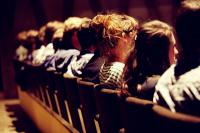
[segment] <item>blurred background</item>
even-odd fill
[[[71,16],[89,17],[91,18],[99,12],[112,11],[127,14],[136,18],[141,22],[152,19],[158,19],[166,22],[173,25],[175,20],[176,10],[180,0],[1,0],[0,3],[0,93],[0,98],[17,98],[17,92],[16,85],[14,79],[14,72],[13,68],[12,59],[15,53],[16,46],[15,41],[16,34],[20,31],[30,29],[37,29],[49,21],[54,20],[64,21],[67,18]]]

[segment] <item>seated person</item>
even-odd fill
[[[41,47],[41,44],[39,40],[38,31],[36,30],[29,30],[27,33],[27,41],[30,47],[29,50],[30,48],[27,60],[31,63],[33,58],[33,52],[37,50]]]
[[[131,17],[126,15],[112,14],[108,14],[104,22],[103,27],[104,25],[102,43],[103,55],[106,59],[100,71],[99,77],[100,81],[100,83],[105,85],[110,88],[118,88],[122,86],[123,76],[125,65],[127,61],[127,59],[129,55],[134,49],[134,41],[135,41],[138,24],[137,20]]]
[[[199,42],[200,16],[200,1],[186,0],[181,3],[181,7],[179,11],[180,11],[177,17],[175,27],[180,44],[181,51],[180,51],[178,60],[176,64],[171,66],[160,78],[157,83],[153,101],[159,104],[168,108],[173,112],[181,112],[200,116],[200,59],[200,47]]]
[[[79,30],[78,29],[77,35],[81,48],[80,55],[73,59],[69,65],[68,65],[66,74],[71,75],[69,76],[74,76],[81,77],[82,75],[82,71],[87,64],[94,55],[94,51],[96,50],[96,45],[94,45],[94,41],[92,37],[94,33],[94,32],[91,31],[90,26],[90,22],[91,20],[87,18],[83,18],[82,23]]]
[[[41,57],[42,59],[42,55],[44,50],[46,46],[44,42],[45,31],[46,29],[46,25],[45,25],[41,27],[38,32],[38,36],[40,44],[41,45],[39,49],[33,51],[32,54],[33,59],[32,62],[33,65],[40,65],[41,64],[40,59]]]
[[[101,44],[102,40],[103,26],[102,26],[104,21],[106,17],[106,15],[98,14],[100,15],[95,16],[92,20],[90,24],[90,38],[92,42],[93,43],[95,48],[94,55],[83,69],[82,72],[82,76],[81,76],[83,80],[95,83],[99,83],[99,75],[100,69],[105,61],[105,58],[101,56]]]
[[[167,24],[163,22],[157,20],[153,20],[142,24],[138,30],[137,38],[135,43],[136,55],[130,55],[133,56],[137,56],[131,60],[134,63],[136,57],[136,67],[133,68],[132,66],[128,67],[129,75],[128,77],[126,73],[126,75],[128,79],[128,81],[126,81],[128,85],[128,89],[129,91],[132,95],[151,100],[153,100],[153,94],[155,90],[155,86],[159,78],[164,72],[165,70],[169,68],[171,63],[174,63],[174,54],[173,49],[175,45],[175,39],[173,33],[173,28]]]
[[[15,54],[15,59],[19,60],[20,61],[24,61],[28,56],[28,51],[26,47],[25,49],[25,43],[27,43],[26,40],[27,42],[26,38],[27,40],[27,31],[23,31],[19,33],[18,34],[16,39],[16,43],[18,47],[17,48]]]
[[[32,63],[36,65],[40,65],[44,63],[45,59],[49,56],[54,54],[55,52],[54,48],[53,50],[53,46],[52,39],[53,35],[57,29],[64,27],[64,24],[62,22],[56,21],[51,21],[53,22],[48,22],[45,26],[41,27],[41,28],[39,32],[39,36],[43,44],[38,51],[35,51]]]
[[[18,54],[19,55],[18,58],[20,61],[26,61],[28,63],[30,62],[31,64],[32,57],[32,53],[36,48],[37,50],[40,44],[38,42],[38,31],[34,30],[28,30],[28,31],[21,33],[22,34],[18,36],[18,40],[19,40],[21,44],[17,50],[16,51]]]
[[[53,44],[55,51],[56,49],[56,53],[51,56],[48,57],[45,62],[44,65],[46,69],[63,73],[66,72],[67,68],[67,67],[73,59],[77,57],[80,53],[80,45],[78,40],[77,39],[77,32],[80,28],[83,18],[75,17],[69,17],[65,22],[65,27],[63,31],[63,29],[59,29],[54,35],[53,41],[54,45]]]

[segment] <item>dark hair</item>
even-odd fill
[[[154,21],[147,22],[142,25],[139,29],[137,36],[136,42],[137,58],[137,65],[136,69],[142,80],[148,76],[156,75],[160,75],[170,66],[169,55],[169,46],[172,45],[174,39],[173,36],[173,31],[172,27],[165,23],[157,20],[152,20]]]
[[[57,29],[64,27],[64,23],[57,21],[51,21],[53,22],[48,22],[46,26],[45,32],[45,36],[44,37],[47,44],[53,41],[52,40],[54,34]]]
[[[23,46],[28,49],[29,52],[34,51],[32,50],[39,49],[41,45],[41,44],[39,40],[38,31],[36,30],[31,30],[33,29],[29,30],[26,32],[26,40]]]
[[[175,68],[175,74],[176,78],[177,78],[184,73],[192,69],[197,67],[200,63],[199,59],[200,41],[199,35],[200,29],[200,1],[196,0],[186,0],[182,2],[178,14],[175,27],[176,29],[177,35],[180,42],[180,46],[182,49],[178,62]]]
[[[52,40],[53,44],[53,48],[56,50],[61,49],[66,49],[64,43],[63,42],[64,28],[65,27],[61,28],[60,28],[56,30],[53,36]]]
[[[66,21],[65,19],[64,25],[65,23],[65,30],[63,36],[63,48],[66,49],[74,49],[74,45],[72,41],[72,38],[75,32],[77,32],[80,28],[82,21],[83,18],[77,17],[69,17]]]
[[[181,4],[176,21],[176,22],[175,26],[178,38],[179,39],[181,48],[183,53],[192,53],[200,48],[200,41],[199,37],[200,27],[200,1],[194,0],[186,0],[181,3]]]
[[[94,35],[95,33],[90,26],[90,21],[92,20],[88,19],[84,19],[82,23],[80,29],[77,33],[78,39],[81,46],[81,48],[82,50],[87,49],[94,45],[96,41],[95,40]]]
[[[64,49],[73,49],[74,47],[72,41],[72,37],[74,33],[74,31],[65,31],[63,37],[63,41]]]

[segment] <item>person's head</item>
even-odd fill
[[[39,28],[38,34],[39,40],[41,44],[41,45],[45,45],[45,35],[46,25],[43,25],[43,26]]]
[[[65,23],[65,29],[63,37],[63,42],[67,49],[74,49],[74,48],[79,50],[81,49],[80,46],[77,36],[77,31],[79,30],[82,23],[82,19],[84,18],[76,17],[69,17],[66,21],[65,19],[64,25]]]
[[[95,36],[92,34],[95,34],[93,30],[91,29],[90,25],[91,19],[87,18],[83,18],[82,23],[79,30],[78,29],[77,35],[79,42],[81,46],[81,50],[88,50],[92,52],[94,52],[94,51],[96,47],[95,42],[96,44],[96,42],[93,36]]]
[[[38,31],[36,30],[31,29],[31,30],[20,32],[17,36],[17,42],[18,44],[23,46],[24,47],[30,52],[32,52],[34,50],[39,48],[40,46],[38,35]]]
[[[27,31],[22,31],[18,33],[16,37],[16,42],[17,46],[24,45],[27,39]]]
[[[176,21],[175,27],[180,44],[180,46],[182,49],[182,53],[185,54],[191,54],[195,55],[195,54],[200,52],[200,41],[199,37],[200,25],[200,1],[198,0],[184,0],[181,4],[180,11],[179,9],[178,15]]]
[[[38,31],[36,30],[29,30],[27,33],[27,39],[28,43],[31,47],[31,50],[39,49],[41,45],[40,41],[39,40]]]
[[[107,14],[105,19],[103,23],[104,27],[103,32],[103,41],[102,45],[104,52],[105,55],[110,55],[115,54],[117,53],[113,53],[113,50],[120,48],[125,48],[126,46],[127,53],[128,53],[134,49],[134,47],[135,43],[134,43],[136,36],[138,25],[138,21],[132,17],[126,15],[122,15],[114,13],[110,14]]]
[[[171,63],[174,58],[170,59],[170,58],[174,56],[173,52],[175,44],[175,39],[173,33],[173,28],[166,23],[162,22],[158,20],[154,20],[145,23],[141,25],[138,31],[136,42],[137,67],[142,74],[151,76],[152,75],[160,75],[169,67]]]
[[[103,49],[102,45],[101,45],[103,41],[102,42],[103,38],[103,35],[104,23],[107,17],[107,15],[99,14],[94,17],[93,18],[91,21],[90,26],[91,37],[90,38],[94,41],[94,45],[95,43],[97,50],[100,51],[98,52],[102,54],[103,53]]]
[[[61,28],[65,26],[64,23],[57,21],[50,21],[52,22],[48,22],[46,25],[45,32],[45,34],[44,38],[45,44],[51,43],[52,41],[53,35],[57,29]]]
[[[65,28],[63,27],[64,28],[60,28],[56,30],[53,36],[52,40],[53,46],[55,50],[62,49],[66,49],[64,44],[63,41],[63,37]]]

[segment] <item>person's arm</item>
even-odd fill
[[[169,89],[172,87],[172,81],[174,77],[173,74],[174,76],[174,68],[175,66],[174,65],[172,66],[165,72],[164,73],[160,78],[158,81],[158,82],[155,88],[155,92],[153,98],[153,102],[154,102],[161,105],[166,107],[170,109],[173,112],[175,112],[175,104],[170,95]]]
[[[156,85],[160,77],[159,75],[154,75],[156,76],[148,77],[147,77],[146,81],[142,84],[138,84],[137,88],[137,92],[140,93],[145,92],[150,90],[148,89],[152,89],[155,88]]]

